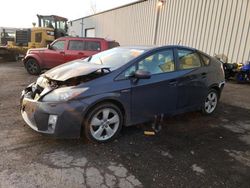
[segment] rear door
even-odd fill
[[[151,79],[141,79],[136,82],[131,81],[131,108],[133,121],[138,123],[146,120],[153,119],[154,115],[158,115],[162,113],[172,114],[176,110],[177,96],[177,89],[176,85],[178,76],[175,71],[175,65],[173,49],[167,49],[155,52],[152,54],[141,60],[137,64],[137,69],[149,71],[151,74]]]
[[[98,41],[87,39],[71,39],[73,40],[69,40],[66,52],[65,53],[65,61],[71,61],[77,59],[86,58],[95,54],[101,51],[101,43]]]
[[[46,66],[46,68],[51,68],[61,64],[65,63],[65,55],[66,41],[64,40],[57,40],[51,45],[50,49],[47,49],[44,53],[42,58],[44,63]]]
[[[102,42],[101,40],[89,39],[85,39],[85,50],[84,48],[85,57],[88,57],[100,52],[103,51],[102,48]]]
[[[71,61],[77,59],[85,58],[86,56],[84,49],[85,51],[85,41],[83,40],[77,40],[73,39],[68,41],[68,45],[65,53],[65,60],[66,62]]]
[[[204,97],[206,95],[207,91],[207,69],[203,64],[201,57],[197,51],[183,48],[178,48],[177,50],[176,48],[176,53],[178,65],[178,71],[180,75],[180,77],[178,80],[178,98],[177,109],[182,110],[198,107],[203,103]]]

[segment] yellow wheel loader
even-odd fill
[[[33,23],[33,28],[27,29],[16,29],[15,34],[12,38],[8,37],[10,35],[4,29],[1,33],[0,58],[6,60],[16,60],[22,57],[26,54],[27,50],[31,48],[41,48],[45,47],[52,42],[57,38],[67,35],[67,19],[59,16],[53,15],[45,16],[41,15],[37,15],[38,19],[38,27],[35,27],[35,23]]]

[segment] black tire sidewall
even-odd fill
[[[28,73],[32,75],[39,75],[41,72],[41,70],[39,65],[37,61],[38,60],[36,60],[33,58],[30,59],[29,58],[25,64],[25,67]],[[36,64],[37,68],[37,71],[35,73],[31,72],[30,71],[28,68],[28,66],[31,61],[32,61]]]
[[[207,94],[204,100],[202,108],[202,113],[206,115],[212,115],[216,110],[218,105],[219,99],[218,91],[214,89],[210,89]],[[210,113],[208,113],[205,109],[205,103],[208,96],[211,92],[214,92],[215,93],[217,97],[217,101],[215,109]]]
[[[90,141],[98,143],[103,143],[111,141],[115,139],[119,134],[122,128],[123,122],[123,116],[120,109],[115,105],[111,103],[103,103],[96,106],[92,109],[91,110],[88,114],[86,119],[83,124],[85,132],[85,135]],[[91,135],[90,126],[90,121],[95,114],[103,108],[110,108],[114,110],[118,113],[120,119],[120,123],[118,128],[115,134],[110,138],[106,140],[100,141],[101,140],[97,140]]]

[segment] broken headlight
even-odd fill
[[[43,88],[45,88],[49,86],[49,80],[46,78],[42,76],[38,77],[38,78],[36,82],[36,84]]]
[[[43,97],[42,101],[47,102],[52,102],[67,101],[72,99],[78,96],[84,92],[88,90],[88,88],[80,88],[66,87],[62,87],[64,88],[59,88],[54,90]]]

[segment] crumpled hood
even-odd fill
[[[96,71],[104,68],[108,68],[108,69],[110,68],[104,65],[95,64],[88,62],[83,62],[85,61],[78,59],[80,60],[75,60],[64,64],[56,67],[44,73],[44,76],[50,79],[58,81],[65,81],[71,78],[87,75]]]

